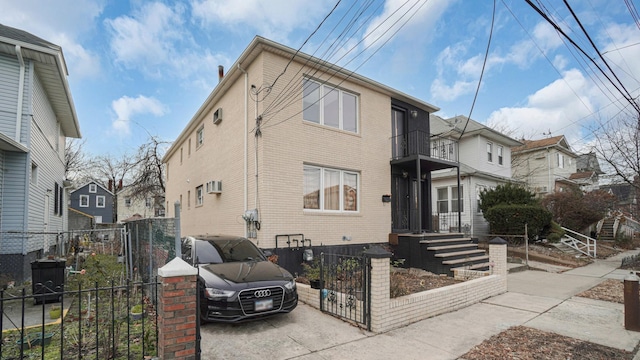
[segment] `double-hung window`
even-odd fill
[[[204,125],[197,130],[196,139],[196,148],[198,148],[202,146],[204,141]]]
[[[460,212],[464,212],[464,201],[458,202],[458,189],[456,185],[452,187],[445,187],[437,189],[437,209],[438,213],[448,213],[450,212],[455,213]],[[463,188],[464,187],[460,186],[460,194],[463,195]]]
[[[487,161],[489,162],[493,162],[493,144],[489,142],[487,144]]]
[[[358,133],[358,99],[356,95],[335,87],[308,79],[304,79],[303,84],[303,118],[304,120],[331,127],[355,133]]]
[[[564,168],[565,161],[564,160],[564,155],[559,153],[557,154],[558,166],[560,168]]]
[[[96,193],[97,191],[97,185],[95,184],[89,184],[89,193]]]
[[[498,163],[499,165],[503,165],[503,146],[498,146],[497,149]]]
[[[105,206],[105,196],[101,195],[97,195],[96,198],[96,207],[100,208],[104,208]]]
[[[203,198],[204,194],[203,185],[199,185],[201,186],[196,187],[196,206],[200,206],[203,205]]]
[[[304,165],[304,190],[303,199],[303,209],[310,210],[344,212],[355,212],[359,211],[358,205],[359,201],[358,186],[359,188],[359,173],[351,171]]]
[[[87,195],[80,195],[79,200],[79,207],[89,207],[89,196]]]

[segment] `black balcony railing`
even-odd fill
[[[392,137],[392,160],[400,159],[408,156],[417,155],[423,155],[438,159],[456,162],[458,161],[458,145],[457,141],[447,138],[440,137],[436,135],[431,135],[422,131],[413,131],[408,133]]]

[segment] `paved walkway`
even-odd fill
[[[253,359],[299,359],[303,360],[350,359],[457,359],[484,340],[512,326],[523,325],[634,352],[640,342],[640,333],[624,330],[623,305],[577,297],[575,295],[596,285],[607,278],[621,279],[629,273],[618,269],[622,257],[637,254],[638,249],[606,260],[596,260],[593,264],[560,273],[530,270],[508,274],[508,292],[463,309],[424,320],[402,328],[380,334],[370,333],[302,304],[291,314],[254,322],[236,325],[208,324],[202,328],[202,341],[203,359],[230,359],[234,358]]]

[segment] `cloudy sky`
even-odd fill
[[[229,68],[254,37],[260,35],[298,50],[316,29],[302,50],[340,65],[441,108],[439,116],[469,115],[483,65],[485,70],[471,118],[519,138],[538,139],[546,136],[565,135],[576,151],[587,151],[594,127],[614,116],[630,111],[630,102],[624,99],[638,97],[640,85],[640,24],[636,22],[640,1],[569,0],[572,10],[606,62],[602,61],[564,2],[559,0],[534,1],[587,55],[580,52],[524,0],[503,0],[493,1],[457,0],[344,0],[336,4],[337,0],[180,0],[176,1],[26,0],[0,0],[0,23],[30,32],[62,47],[69,70],[69,80],[87,151],[93,154],[119,154],[132,151],[152,135],[171,141],[176,138],[217,83],[217,65]],[[329,44],[340,44],[338,51],[328,52]],[[485,53],[491,32],[491,47],[485,63]],[[594,59],[607,76],[602,74],[588,58]]]

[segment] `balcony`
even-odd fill
[[[436,159],[454,162],[458,162],[458,142],[452,139],[440,137],[436,135],[431,135],[422,131],[413,131],[406,134],[396,136],[391,138],[392,142],[392,160],[396,160],[411,156],[418,155],[427,156]]]

